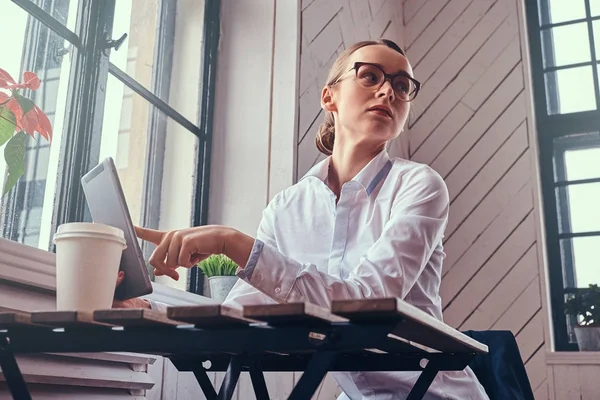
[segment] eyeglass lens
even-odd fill
[[[366,65],[362,65],[357,69],[356,74],[357,80],[360,85],[366,88],[378,88],[382,85],[385,78],[384,72],[376,66],[367,64]],[[405,100],[409,100],[414,97],[416,88],[413,82],[408,77],[401,75],[396,75],[392,82],[392,86],[397,96]]]

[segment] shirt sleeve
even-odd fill
[[[238,269],[237,276],[246,281],[251,280],[252,275],[265,244],[273,248],[277,249],[277,244],[273,228],[274,216],[281,194],[280,192],[271,200],[263,212],[262,218],[258,228],[256,238],[248,261],[244,269]]]
[[[248,267],[252,270],[250,275],[242,278],[259,290],[279,302],[307,301],[319,305],[328,307],[332,299],[357,299],[371,297],[399,297],[404,298],[416,282],[442,238],[448,220],[449,200],[447,188],[442,178],[434,171],[427,167],[420,173],[416,173],[402,184],[401,192],[395,197],[390,217],[380,237],[367,251],[358,264],[349,273],[347,278],[343,279],[339,276],[330,275],[312,264],[303,264],[280,253],[277,248],[266,242],[255,247],[258,255],[251,256]],[[270,210],[264,223],[273,222],[272,215],[276,211]]]

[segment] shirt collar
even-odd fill
[[[384,149],[367,164],[352,180],[359,183],[365,190],[368,197],[390,170],[392,166],[392,162],[386,150]],[[329,155],[326,159],[318,163],[307,172],[302,179],[309,177],[315,177],[324,182],[327,180],[329,165],[331,157]]]

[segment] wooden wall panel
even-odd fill
[[[519,27],[523,24],[517,10],[517,0],[453,0],[441,2],[429,0],[420,5],[406,0],[404,12],[409,59],[413,64],[416,77],[425,84],[411,111],[408,133],[409,153],[412,160],[430,165],[445,179],[451,199],[450,216],[444,239],[446,256],[440,293],[443,301],[445,322],[462,330],[507,329],[515,335],[537,399],[550,399],[552,380],[547,378],[544,329],[536,227],[534,215],[532,156],[529,140],[525,75]]]

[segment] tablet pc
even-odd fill
[[[120,269],[125,272],[125,279],[115,292],[115,299],[124,300],[152,293],[152,286],[147,267],[138,241],[113,159],[109,157],[82,177],[81,182],[86,200],[93,222],[112,226],[123,230],[127,246],[121,258]]]

